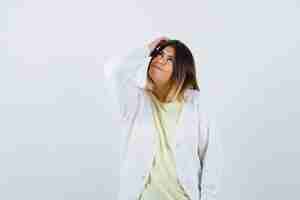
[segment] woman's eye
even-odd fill
[[[173,59],[169,58],[168,61],[172,63],[173,63]]]

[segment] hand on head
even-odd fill
[[[161,37],[160,37],[154,40],[148,44],[148,47],[150,51],[151,53],[154,49],[160,42],[167,41],[170,39],[164,36]]]

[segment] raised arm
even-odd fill
[[[148,65],[151,59],[150,53],[156,46],[160,41],[165,39],[167,37],[161,37],[139,48],[137,48],[126,54],[111,57],[104,65],[104,81],[105,87],[108,91],[112,98],[112,102],[114,102],[118,108],[119,113],[121,118],[125,118],[131,113],[132,109],[137,103],[139,92],[145,88],[147,79],[147,73]]]
[[[125,55],[114,56],[107,61],[104,65],[104,83],[106,88],[113,99],[112,101],[117,104],[118,110],[123,119],[130,110],[130,105],[134,105],[137,101],[139,89],[143,89],[145,86],[147,74],[147,70],[148,64],[150,60],[149,53],[149,49],[146,45],[135,49],[131,52]]]

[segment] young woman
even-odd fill
[[[127,55],[112,59],[104,65],[104,73],[108,89],[114,97],[114,101],[117,105],[121,129],[116,131],[121,140],[120,159],[121,163],[120,172],[120,187],[117,200],[207,200],[216,199],[217,187],[220,175],[220,157],[216,134],[209,131],[209,124],[201,103],[199,88],[196,78],[196,70],[193,55],[187,46],[179,40],[171,40],[165,37],[160,37]]]

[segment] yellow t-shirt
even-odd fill
[[[174,142],[174,132],[176,128],[178,119],[182,108],[182,103],[178,101],[167,103],[160,102],[153,94],[149,94],[152,100],[153,115],[157,132],[157,149],[156,153],[151,170],[147,177],[145,179],[145,186],[143,192],[139,195],[139,200],[186,200],[190,199],[179,182],[177,177],[176,170],[175,162],[172,151],[170,147],[170,143]]]

